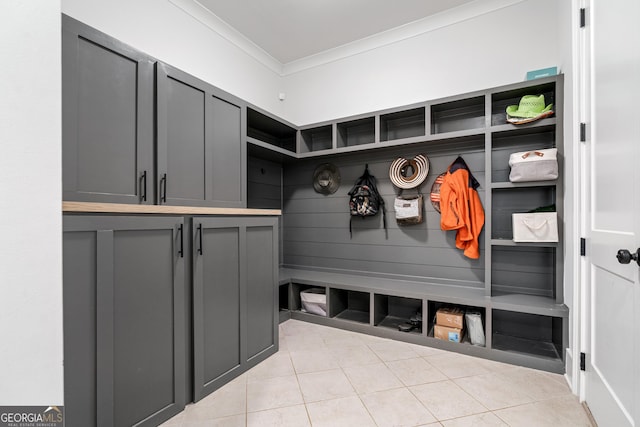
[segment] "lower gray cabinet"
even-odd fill
[[[185,291],[184,274],[183,217],[146,217],[65,215],[63,244],[64,308],[64,373],[66,426],[156,426],[181,411],[185,405],[185,327],[184,305]]]
[[[277,218],[271,217],[194,217],[192,226],[193,280],[194,401],[197,401],[277,351],[278,347],[278,286],[278,248]]]

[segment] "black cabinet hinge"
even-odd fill
[[[585,8],[581,8],[580,11],[580,28],[582,28],[586,27],[586,10]]]
[[[585,256],[586,254],[586,239],[584,238],[580,238],[580,254],[581,256]]]
[[[583,352],[581,352],[580,355],[580,369],[581,371],[585,371],[586,369],[586,354]]]
[[[586,123],[580,123],[580,141],[582,142],[586,142]]]

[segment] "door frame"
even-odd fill
[[[588,253],[583,257],[580,252],[580,239],[584,238],[588,244],[588,227],[591,216],[590,207],[590,159],[589,150],[591,114],[590,107],[591,82],[590,77],[590,41],[588,0],[572,0],[572,43],[574,74],[573,97],[574,119],[572,125],[574,129],[573,152],[576,163],[572,180],[575,190],[574,208],[575,212],[575,235],[576,255],[573,260],[574,284],[573,313],[572,317],[573,329],[572,352],[573,359],[571,368],[573,373],[570,383],[573,392],[578,395],[580,402],[585,402],[586,394],[586,372],[581,370],[581,353],[587,353],[589,348],[590,298],[588,278],[589,272]],[[583,7],[586,12],[585,18],[586,22],[585,28],[580,26],[580,12]],[[581,141],[581,123],[585,124],[585,139]]]

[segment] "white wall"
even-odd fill
[[[284,118],[294,123],[302,125],[474,91],[524,80],[527,71],[557,65],[562,61],[558,44],[558,16],[559,2],[555,0],[528,0],[505,8],[428,32],[421,35],[284,77],[287,97],[284,103]]]
[[[0,234],[2,241],[0,250],[0,405],[61,405],[63,401],[62,271],[61,224],[61,123],[60,2],[48,0],[8,0],[0,2],[0,56],[3,62],[0,81],[0,217]]]
[[[197,77],[213,85],[277,115],[281,114],[282,105],[278,98],[278,93],[282,91],[280,76],[238,48],[205,25],[167,0],[62,0],[62,12],[144,52],[158,59]]]

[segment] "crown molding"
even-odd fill
[[[368,37],[309,56],[283,64],[207,9],[197,0],[168,0],[172,4],[197,20],[213,31],[280,76],[286,76],[353,56],[418,36],[438,29],[478,17],[528,0],[478,0]]]
[[[217,16],[207,9],[197,0],[169,0],[169,2],[207,27],[228,41],[260,63],[277,74],[283,76],[283,64],[274,58],[261,48]]]

